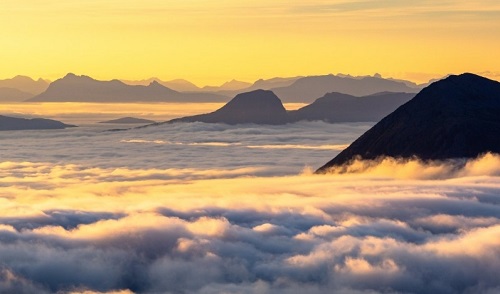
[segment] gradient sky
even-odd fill
[[[8,78],[18,74],[55,79],[69,72],[89,75],[99,79],[140,79],[155,76],[165,80],[177,78],[189,79],[199,85],[218,84],[233,78],[248,81],[269,77],[339,73],[347,73],[357,75],[379,73],[383,75],[422,81],[449,73],[474,72],[498,79],[500,75],[500,59],[498,53],[500,46],[500,2],[496,0],[409,1],[405,0],[340,0],[336,1],[318,0],[182,0],[1,0],[0,5],[0,56],[2,63],[0,78]]]

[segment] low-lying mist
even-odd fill
[[[222,169],[227,170],[247,168],[255,168],[259,171],[247,175],[280,175],[297,174],[307,166],[314,167],[319,166],[341,151],[346,145],[373,125],[373,123],[330,124],[321,122],[302,122],[280,126],[262,126],[253,124],[234,126],[221,124],[187,123],[170,124],[123,131],[107,131],[102,125],[51,131],[20,131],[2,132],[0,140],[0,152],[2,152],[2,161],[20,162],[24,161],[47,162],[66,164],[70,163],[84,166],[121,168],[126,167],[137,169]]]

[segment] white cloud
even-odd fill
[[[373,160],[363,160],[359,158],[353,160],[346,165],[333,167],[327,171],[332,174],[351,173],[356,173],[375,176],[386,176],[404,179],[406,178],[413,179],[440,179],[469,176],[500,175],[500,155],[496,154],[487,153],[472,160],[458,159],[425,162],[417,158],[407,159],[401,159],[388,157],[384,157]]]
[[[159,178],[150,179],[151,174],[168,174],[169,170],[152,170],[118,169],[113,176],[101,168],[88,168],[78,165],[56,165],[51,163],[7,162],[1,164],[2,205],[0,209],[0,258],[3,268],[0,285],[4,289],[35,289],[48,292],[71,288],[73,292],[106,293],[111,291],[215,293],[221,291],[248,293],[332,292],[345,293],[430,293],[494,292],[500,286],[495,273],[500,270],[499,232],[500,220],[500,185],[495,170],[480,168],[482,176],[478,176],[475,167],[470,174],[457,173],[458,177],[445,180],[398,179],[389,174],[382,177],[368,173],[318,176],[308,175],[273,177],[240,177],[229,179],[191,179],[191,175],[182,175],[175,180]],[[474,167],[480,160],[463,165]]]

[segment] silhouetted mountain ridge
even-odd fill
[[[34,96],[33,95],[33,94],[21,91],[21,90],[13,88],[0,88],[0,103],[5,102],[21,102]]]
[[[500,153],[500,83],[474,74],[466,73],[459,75],[453,75],[443,80],[434,83],[424,89],[411,100],[386,117],[359,138],[337,156],[318,170],[318,172],[326,172],[330,167],[344,165],[357,157],[364,159],[373,159],[384,156],[399,158],[406,158],[417,157],[424,160],[441,160],[453,158],[471,158],[487,152]]]
[[[105,81],[96,80],[88,76],[78,76],[74,74],[67,74],[66,76],[52,83],[46,91],[27,101],[32,102],[165,102],[228,102],[229,98],[241,93],[249,92],[260,89],[271,90],[285,103],[310,103],[328,93],[337,92],[359,97],[382,92],[397,92],[416,93],[422,88],[412,82],[387,78],[383,78],[379,75],[372,76],[328,75],[283,78],[259,79],[252,84],[235,80],[228,81],[220,86],[208,86],[201,88],[188,81],[180,79],[169,81],[162,81],[156,78],[134,81],[121,81],[117,80]]]
[[[287,112],[284,107],[281,101],[272,91],[266,90],[256,90],[251,92],[239,94],[224,106],[215,112],[175,119],[169,122],[195,122],[215,123],[238,124],[250,123],[263,124],[284,124],[307,120],[311,121],[342,122],[377,121],[413,97],[415,94],[403,93],[383,93],[369,97],[356,97],[349,95],[338,93],[330,93],[318,99],[313,103],[298,110]]]
[[[299,79],[304,77],[300,76],[297,76],[299,77],[289,77],[287,78],[277,77],[269,79],[260,79],[256,81],[255,81],[253,85],[243,90],[247,91],[251,91],[259,89],[270,90],[274,88],[286,87],[289,86]]]
[[[333,75],[326,75],[324,76],[311,76],[298,79],[289,86],[271,89],[284,103],[299,102],[303,102],[310,103],[328,93],[336,92],[356,96],[365,96],[382,92],[395,92],[416,93],[421,89],[419,88],[410,87],[404,82],[368,76],[355,78],[351,77],[345,77]]]
[[[412,93],[397,93],[385,92],[362,97],[358,97],[340,93],[329,93],[322,97],[317,99],[313,103],[294,111],[289,111],[289,121],[292,122],[304,120],[314,121],[319,120],[332,123],[341,122],[359,122],[363,121],[370,122],[378,121],[401,105],[405,103],[416,95]]]
[[[239,94],[221,108],[211,113],[175,119],[168,122],[196,122],[215,123],[238,124],[250,123],[261,124],[269,124],[274,125],[287,123],[287,112],[280,100],[273,92],[265,90],[255,90],[257,91]]]
[[[200,90],[207,91],[219,92],[228,91],[237,91],[248,88],[253,84],[245,82],[244,82],[236,80],[233,79],[233,80],[226,82],[219,86],[206,86],[200,89]]]
[[[16,89],[22,92],[31,94],[31,97],[40,93],[41,93],[47,89],[49,85],[49,81],[41,79],[35,80],[29,77],[25,76],[18,75],[13,78],[9,79],[0,80],[0,88],[7,88]]]
[[[121,102],[129,102],[133,103],[146,102],[225,102],[230,99],[224,96],[208,93],[181,93],[168,88],[155,81],[146,86],[142,85],[128,85],[119,80],[103,81],[96,80],[86,76],[79,76],[70,73],[63,78],[52,82],[46,91],[26,101],[29,102],[104,102],[108,103]]]
[[[148,78],[150,79],[138,80],[120,80],[128,85],[149,85],[150,83],[155,81],[164,86],[173,90],[180,92],[212,92],[214,93],[228,91],[238,91],[242,89],[250,87],[253,84],[249,83],[240,81],[234,79],[230,81],[226,82],[219,86],[210,86],[198,87],[193,83],[189,81],[182,79],[176,79],[168,81],[163,81],[158,78]]]

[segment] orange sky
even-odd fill
[[[18,74],[55,79],[69,72],[88,75],[100,79],[141,79],[155,76],[165,80],[183,77],[199,85],[218,84],[234,78],[247,81],[270,77],[338,73],[361,75],[379,72],[383,75],[409,79],[421,82],[450,73],[473,72],[500,79],[500,59],[497,54],[500,47],[500,2],[496,0],[415,1],[399,0],[362,1],[290,0],[183,0],[98,0],[2,0],[0,4],[0,58],[2,62],[1,78],[8,78]]]

